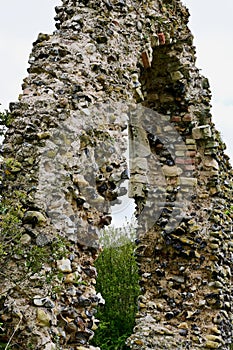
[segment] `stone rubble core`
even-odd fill
[[[40,33],[29,58],[30,68],[22,86],[23,90],[18,102],[10,104],[12,122],[7,132],[2,150],[2,198],[22,211],[22,231],[17,240],[2,235],[2,243],[5,249],[0,277],[1,301],[0,321],[3,325],[2,342],[11,340],[11,348],[47,350],[59,349],[68,350],[99,349],[88,344],[99,322],[95,317],[96,307],[104,300],[95,290],[97,272],[93,265],[101,249],[98,244],[98,231],[111,222],[111,206],[117,205],[125,191],[121,181],[130,176],[128,196],[135,199],[138,230],[136,254],[141,278],[141,293],[135,328],[127,343],[131,349],[214,349],[229,350],[232,342],[232,292],[231,281],[232,259],[232,169],[224,152],[225,146],[211,119],[209,81],[201,75],[195,65],[195,52],[192,35],[187,26],[189,13],[179,0],[140,1],[136,0],[79,0],[63,0],[62,5],[56,7],[56,31],[51,35]],[[129,140],[130,169],[127,169],[127,136]],[[34,266],[38,259],[41,266]]]

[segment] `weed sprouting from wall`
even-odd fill
[[[135,235],[135,230],[131,224],[120,229],[117,229],[112,227],[104,231],[102,237],[103,250],[96,262],[98,274],[96,289],[102,295],[106,303],[98,308],[97,317],[100,321],[99,326],[95,333],[93,340],[93,345],[100,346],[102,350],[124,350],[129,348],[125,344],[126,339],[130,336],[133,330],[135,317],[137,310],[137,300],[139,293],[139,280],[138,271],[134,255],[134,251],[135,245],[132,239]]]

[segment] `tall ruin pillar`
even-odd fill
[[[17,102],[10,104],[9,126],[2,149],[2,178],[1,231],[0,318],[2,333],[1,339],[13,349],[70,350],[95,349],[88,344],[98,324],[95,315],[97,305],[104,301],[95,289],[97,272],[93,265],[99,253],[98,234],[100,229],[111,223],[111,207],[119,203],[125,190],[122,186],[123,180],[130,176],[128,196],[135,199],[138,230],[136,255],[141,279],[141,293],[134,332],[127,342],[130,349],[215,349],[230,350],[232,341],[232,292],[231,281],[232,259],[232,169],[224,152],[225,146],[211,119],[209,81],[201,75],[195,65],[195,52],[192,35],[187,26],[189,13],[179,0],[132,1],[124,0],[63,0],[62,5],[56,7],[56,31],[51,35],[40,33],[29,58],[30,68],[22,86],[23,90]],[[128,170],[127,144],[130,150]]]

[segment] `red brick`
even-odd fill
[[[146,68],[146,69],[151,67],[151,64],[149,58],[148,53],[147,51],[143,51],[141,55],[144,68]]]
[[[185,116],[184,114],[183,121],[192,121],[193,119],[192,115],[188,114],[186,114]]]
[[[195,160],[194,162],[194,159],[189,158],[185,157],[184,158],[178,157],[177,157],[175,161],[176,164],[194,164]]]
[[[186,154],[187,157],[195,157],[196,155],[196,151],[187,151]]]
[[[185,170],[190,171],[195,171],[195,169],[196,169],[194,165],[186,165],[185,168]]]
[[[181,122],[181,117],[179,116],[172,116],[171,118],[171,122]]]
[[[162,46],[163,45],[167,42],[166,41],[164,33],[158,33],[159,42]]]

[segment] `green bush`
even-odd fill
[[[4,135],[5,132],[7,127],[11,124],[12,120],[11,114],[6,110],[4,112],[0,112],[0,136]]]
[[[134,230],[132,225],[119,230],[113,228],[103,231],[102,241],[103,245],[103,250],[96,262],[96,266],[98,273],[97,283],[96,288],[101,294],[105,300],[105,305],[98,308],[97,317],[100,321],[99,327],[96,331],[91,344],[101,347],[101,350],[124,350],[129,348],[125,344],[127,337],[131,335],[133,329],[135,317],[137,310],[137,300],[139,293],[139,279],[137,267],[134,255],[135,244],[133,242]]]

